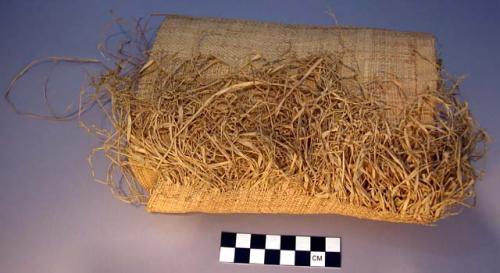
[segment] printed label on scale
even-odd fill
[[[281,265],[296,266],[319,267],[328,267],[339,268],[341,265],[341,240],[337,237],[311,236],[279,235],[252,234],[246,233],[226,232],[222,232],[221,237],[219,261],[226,263],[253,264]]]

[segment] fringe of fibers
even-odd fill
[[[13,78],[4,95],[7,101],[18,114],[58,120],[80,119],[82,126],[102,140],[102,145],[91,152],[89,163],[95,153],[103,151],[110,163],[105,178],[99,181],[108,185],[119,199],[130,203],[145,204],[154,188],[154,181],[137,181],[134,171],[140,168],[153,172],[158,180],[167,183],[225,192],[257,189],[274,192],[277,198],[286,198],[286,189],[292,188],[306,195],[332,199],[341,203],[365,207],[374,211],[410,215],[433,221],[458,212],[462,206],[470,206],[474,199],[474,185],[481,172],[472,164],[484,155],[487,136],[472,117],[467,104],[458,98],[458,81],[441,79],[436,90],[428,90],[414,97],[405,98],[405,90],[400,90],[400,105],[389,104],[384,94],[387,84],[398,86],[397,79],[364,83],[357,79],[358,70],[342,63],[342,54],[319,54],[301,58],[288,57],[272,61],[253,56],[239,69],[231,69],[214,56],[194,56],[189,60],[180,60],[173,56],[149,56],[144,24],[138,21],[134,40],[123,43],[113,53],[100,48],[112,65],[104,65],[101,60],[57,57],[34,61]],[[32,67],[44,62],[102,64],[103,70],[90,81],[90,88],[82,91],[78,110],[62,116],[42,116],[17,110],[10,97],[14,86]],[[102,128],[84,123],[80,116],[93,106],[98,106],[106,116],[112,128]],[[127,44],[134,44],[141,57],[136,57],[125,50]],[[146,85],[139,85],[144,76],[151,79]],[[341,71],[351,71],[351,77]]]
[[[276,192],[277,197],[284,198],[282,189],[292,185],[306,195],[322,197],[375,210],[422,217],[436,220],[457,212],[459,205],[468,206],[474,195],[474,184],[480,173],[472,164],[484,154],[484,142],[487,136],[471,116],[468,105],[457,98],[458,85],[453,82],[440,81],[438,90],[430,90],[403,102],[396,117],[384,97],[384,83],[375,80],[371,83],[359,83],[356,77],[343,77],[339,70],[354,69],[343,64],[341,55],[319,55],[297,58],[268,61],[255,56],[238,70],[209,77],[212,68],[226,65],[214,56],[195,56],[190,60],[177,60],[174,55],[152,59],[134,71],[125,73],[118,67],[108,70],[93,81],[94,98],[111,98],[111,107],[105,111],[113,125],[113,130],[99,133],[107,136],[102,148],[113,165],[129,176],[125,189],[111,178],[106,181],[125,201],[146,203],[148,194],[154,187],[145,188],[134,180],[133,168],[146,168],[158,174],[158,178],[170,184],[187,185],[202,189],[216,189],[223,192],[258,188]],[[154,78],[147,86],[149,94],[140,94],[138,80],[149,73],[154,73]],[[431,122],[425,120],[430,113]]]

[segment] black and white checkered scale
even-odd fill
[[[335,237],[313,236],[277,235],[254,234],[230,232],[221,232],[220,254],[219,258],[220,262],[229,263],[254,264],[280,265],[318,267],[330,267],[337,268],[341,266],[341,245],[340,238]]]

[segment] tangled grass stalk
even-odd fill
[[[376,80],[370,83],[360,83],[355,76],[344,77],[341,71],[352,68],[343,64],[341,54],[319,54],[301,58],[287,58],[270,61],[255,56],[239,69],[231,69],[216,57],[198,55],[189,60],[180,60],[173,56],[157,56],[134,70],[123,73],[120,66],[107,71],[93,81],[94,97],[111,97],[111,108],[103,107],[113,125],[113,130],[101,133],[107,137],[102,148],[111,160],[111,167],[119,167],[125,175],[127,183],[114,183],[110,176],[107,181],[127,201],[146,203],[155,181],[134,181],[134,168],[148,168],[158,174],[156,178],[174,184],[190,186],[201,189],[215,189],[224,192],[258,188],[284,195],[283,188],[291,185],[305,195],[316,196],[375,210],[415,216],[429,223],[458,211],[460,205],[469,205],[474,195],[474,184],[480,173],[472,164],[484,154],[484,142],[487,136],[471,116],[468,105],[457,97],[458,86],[455,82],[442,80],[437,90],[428,90],[395,106],[388,103],[384,95],[384,84]],[[148,83],[140,88],[140,79],[148,77]]]
[[[474,185],[481,173],[473,164],[484,155],[487,136],[472,117],[466,102],[458,98],[458,81],[442,77],[434,89],[430,88],[416,95],[408,96],[406,90],[400,90],[400,97],[387,100],[387,85],[399,86],[398,79],[386,80],[374,79],[370,82],[359,82],[357,70],[343,63],[343,54],[314,54],[300,58],[288,56],[273,61],[252,55],[241,67],[231,67],[215,56],[195,55],[190,59],[181,59],[173,55],[149,54],[145,24],[136,23],[136,38],[120,44],[116,50],[108,51],[105,44],[100,48],[106,60],[112,60],[112,66],[95,59],[53,58],[33,62],[15,76],[4,96],[16,112],[38,118],[61,120],[79,118],[84,128],[101,139],[102,145],[93,150],[89,159],[90,164],[95,153],[102,151],[110,163],[102,183],[109,185],[115,195],[127,203],[146,204],[158,181],[203,190],[209,189],[221,192],[236,192],[254,189],[272,193],[279,198],[286,198],[290,190],[303,195],[329,199],[333,202],[366,208],[372,211],[408,216],[420,223],[430,223],[459,211],[462,206],[470,206],[474,198]],[[103,70],[91,79],[90,88],[82,90],[79,110],[63,116],[42,116],[18,110],[10,99],[12,88],[32,67],[45,61],[102,64]],[[80,115],[94,106],[101,108],[111,126],[103,128],[85,123]],[[140,57],[126,50],[131,44]],[[142,169],[147,175],[139,177]]]

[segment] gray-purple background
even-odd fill
[[[74,123],[59,123],[34,120],[15,115],[3,100],[0,104],[0,272],[282,272],[500,272],[500,159],[498,142],[491,143],[487,162],[481,164],[486,171],[484,179],[477,184],[477,207],[442,221],[435,227],[383,223],[338,216],[232,215],[168,215],[148,214],[141,208],[128,205],[114,199],[106,187],[92,181],[86,159],[88,152],[97,142]],[[0,7],[0,88],[4,88],[15,73],[33,59],[53,55],[99,57],[96,46],[100,39],[100,31],[110,19],[109,9],[126,18],[139,17],[155,12],[253,19],[288,23],[331,24],[331,19],[324,12],[330,8],[335,12],[341,24],[430,32],[439,38],[439,49],[447,70],[454,74],[468,74],[462,89],[463,97],[469,101],[473,113],[494,138],[500,138],[500,6],[498,1],[207,1],[142,1],[126,0],[106,1],[90,0],[56,1],[2,1]],[[221,230],[261,233],[342,236],[343,266],[341,270],[218,264],[218,245]],[[50,100],[60,106],[74,100],[85,80],[78,66],[66,66],[56,71],[50,86],[56,91]],[[16,90],[15,100],[23,109],[38,110],[43,108],[39,85],[50,66],[42,66],[25,79]]]

